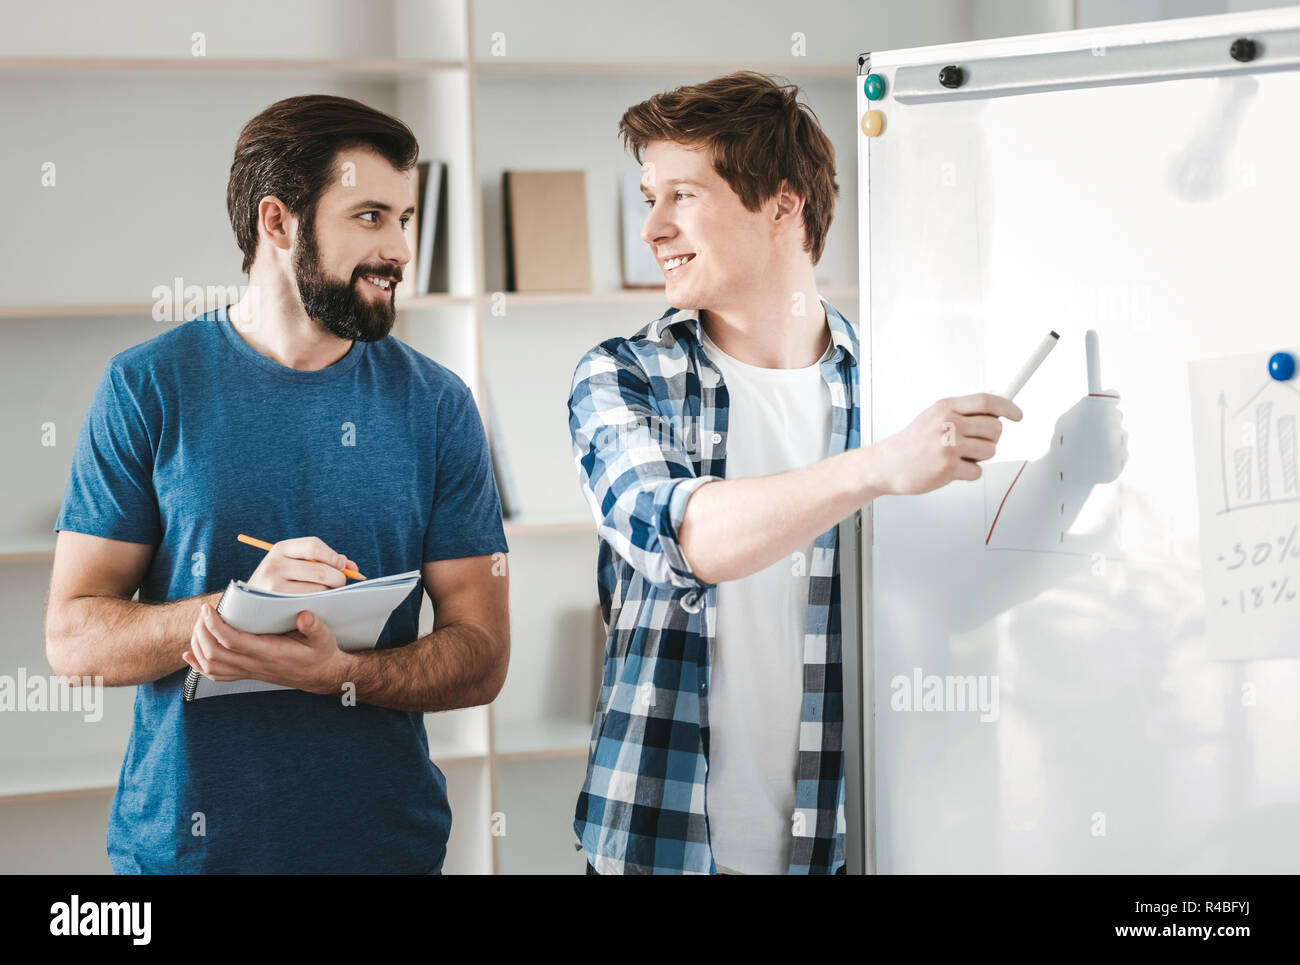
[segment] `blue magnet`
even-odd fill
[[[1288,352],[1279,352],[1270,357],[1269,364],[1269,373],[1274,380],[1281,381],[1287,381],[1293,377],[1295,370],[1295,358]]]
[[[864,83],[864,92],[868,99],[874,101],[881,99],[884,95],[885,87],[885,82],[883,77],[876,73],[872,73],[867,76]]]

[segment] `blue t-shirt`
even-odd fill
[[[373,343],[355,342],[346,356],[321,371],[298,371],[266,358],[244,341],[221,308],[115,355],[107,367],[81,429],[66,495],[55,528],[157,547],[139,592],[141,602],[165,602],[223,590],[231,579],[248,579],[265,553],[235,540],[239,532],[272,542],[316,535],[371,577],[419,569],[425,562],[508,551],[483,429],[470,389],[451,371],[390,336]],[[182,701],[182,670],[137,688],[133,726],[109,820],[107,850],[116,873],[260,872],[432,872],[442,868],[451,821],[444,777],[430,760],[423,715],[289,689]],[[418,637],[419,586],[393,614],[378,642],[378,649],[407,645]]]

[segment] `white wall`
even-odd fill
[[[475,3],[475,55],[485,59],[493,56],[494,33],[504,35],[507,57],[525,60],[610,61],[657,63],[688,62],[778,62],[791,58],[792,34],[804,34],[808,62],[851,65],[861,51],[969,39],[967,4],[962,0],[813,0],[794,4],[781,0],[750,0],[746,2],[699,2],[695,0],[660,0],[654,3],[571,0],[561,3],[530,3],[517,0],[481,0]]]
[[[125,0],[108,4],[100,0],[44,0],[40,3],[5,2],[4,31],[0,33],[0,57],[191,57],[194,33],[201,33],[210,58],[377,58],[394,56],[444,58],[462,57],[463,20],[458,2],[441,0],[386,0],[364,3],[359,0],[255,0]]]

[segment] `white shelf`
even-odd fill
[[[601,75],[650,78],[688,76],[693,79],[724,74],[740,70],[751,70],[793,79],[806,78],[854,78],[857,74],[856,59],[841,63],[816,63],[799,58],[770,62],[676,61],[627,62],[611,61],[513,60],[506,58],[475,58],[472,65],[475,73],[488,77],[527,75],[531,77]]]
[[[589,518],[580,520],[546,519],[523,517],[513,517],[502,521],[507,536],[519,535],[576,534],[584,533],[594,535],[596,531],[595,523]]]
[[[467,69],[467,61],[393,58],[358,59],[346,58],[228,58],[198,56],[190,57],[0,57],[0,71],[25,72],[64,71],[167,71],[310,72],[349,75],[371,75],[383,78]]]
[[[486,292],[477,301],[490,304],[497,294],[504,294],[507,309],[516,307],[621,304],[660,304],[668,308],[663,288],[628,289],[564,292]],[[28,320],[65,317],[152,317],[154,302],[135,302],[131,303],[61,303],[0,306],[0,320]],[[398,309],[419,309],[467,306],[475,303],[476,298],[445,293],[433,293],[401,299],[397,304]],[[848,298],[857,299],[857,286],[821,286],[818,292],[829,301],[842,301]],[[215,305],[206,306],[201,314],[223,306]],[[187,314],[186,320],[197,315]]]
[[[52,537],[48,542],[43,542],[27,544],[15,544],[5,547],[0,547],[0,563],[11,562],[52,561],[54,556],[54,548],[55,542]]]
[[[69,778],[65,780],[50,782],[28,781],[0,789],[0,807],[9,804],[34,803],[38,801],[59,798],[84,797],[113,793],[116,789],[116,779],[108,780],[100,774],[85,778]]]
[[[498,721],[495,725],[495,740],[494,757],[499,760],[584,756],[588,753],[592,722],[551,720],[531,721]]]
[[[660,303],[667,307],[663,288],[634,289],[636,288],[597,291],[521,292],[503,291],[498,294],[504,295],[506,311],[519,306],[561,306],[591,304],[633,304]],[[489,293],[488,299],[495,297],[498,293]]]
[[[84,772],[72,773],[50,771],[48,777],[42,776],[39,770],[26,770],[22,778],[0,783],[0,804],[30,802],[51,798],[89,796],[116,791],[120,762],[110,766],[102,762],[90,764]],[[489,756],[486,750],[457,743],[437,742],[430,740],[430,760],[439,765],[486,760]]]
[[[398,310],[406,308],[414,309],[433,308],[439,308],[471,305],[475,300],[469,296],[461,296],[444,293],[432,293],[405,298],[397,303]]]
[[[486,749],[478,748],[455,742],[448,742],[436,743],[430,740],[430,759],[436,764],[448,761],[467,761],[489,757]]]
[[[152,317],[154,303],[150,302],[132,303],[55,303],[43,305],[24,305],[0,306],[0,319],[16,319],[20,320],[65,317]],[[431,293],[407,298],[398,301],[398,308],[438,308],[469,305],[475,300],[468,296],[458,296],[445,293]],[[211,304],[205,307],[203,311],[195,314],[187,314],[185,321],[224,305]]]
[[[0,320],[32,320],[46,318],[73,317],[85,318],[102,317],[152,317],[153,303],[149,302],[133,303],[54,303],[43,305],[22,305],[0,306]]]
[[[472,62],[459,59],[354,58],[228,58],[203,56],[193,57],[0,57],[0,71],[24,72],[69,71],[173,71],[310,72],[355,75],[372,75],[382,78],[470,69]],[[762,63],[746,63],[715,61],[657,61],[651,62],[514,60],[507,58],[477,58],[472,61],[473,71],[484,76],[525,75],[532,77],[602,75],[644,77],[717,75],[744,69],[790,78],[854,78],[858,72],[855,59],[844,63],[817,63],[799,59]]]
[[[660,303],[666,309],[668,305],[663,288],[630,288],[598,291],[550,292],[503,292],[506,310],[517,306],[550,306]],[[831,302],[848,298],[856,299],[858,291],[857,286],[819,286],[819,293]],[[489,293],[486,298],[490,300],[496,293]]]
[[[33,763],[23,766],[20,774],[6,774],[0,782],[0,802],[15,803],[19,801],[50,796],[65,796],[88,795],[115,790],[126,748],[124,743],[120,754],[76,757],[63,756],[59,759]]]

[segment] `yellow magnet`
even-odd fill
[[[864,134],[870,137],[878,136],[882,132],[884,124],[884,119],[882,113],[876,110],[869,110],[864,113],[861,120],[861,128]]]

